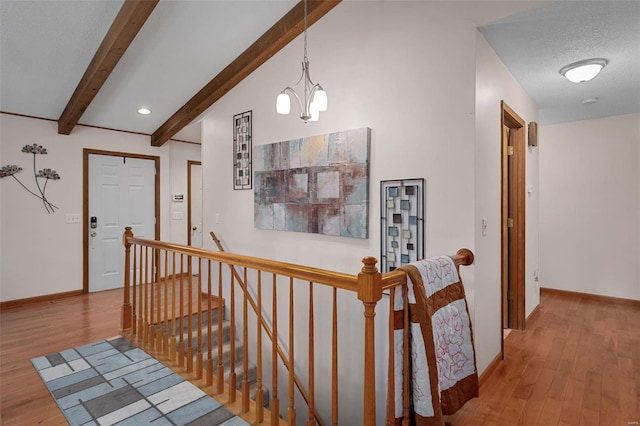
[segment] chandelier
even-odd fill
[[[304,55],[302,65],[302,74],[299,80],[293,87],[288,86],[277,96],[276,105],[276,110],[278,114],[289,115],[291,108],[291,94],[297,100],[300,110],[300,117],[305,123],[309,121],[317,121],[319,118],[319,112],[327,110],[327,95],[320,84],[314,84],[311,79],[309,73],[309,63],[307,55],[307,0],[304,0]],[[301,85],[299,90],[303,90],[302,99],[294,89]]]

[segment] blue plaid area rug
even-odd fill
[[[68,421],[72,425],[179,425],[219,425],[232,426],[249,424],[236,416],[204,392],[122,337],[118,337],[32,359],[32,363]]]

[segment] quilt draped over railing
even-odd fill
[[[387,417],[389,424],[401,424],[404,418],[414,425],[444,425],[443,415],[453,414],[469,400],[478,396],[479,388],[471,322],[463,286],[456,267],[451,258],[442,256],[405,265],[400,268],[407,274],[407,285],[396,287],[393,299],[393,360],[393,386],[389,384],[389,400]],[[409,352],[408,368],[405,372],[404,359],[405,347]],[[408,342],[404,341],[408,331]],[[408,398],[402,393],[409,392]]]

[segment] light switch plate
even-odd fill
[[[65,223],[70,224],[79,224],[81,221],[81,215],[79,214],[66,214],[65,217]]]

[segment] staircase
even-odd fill
[[[211,355],[214,375],[218,368],[218,342],[219,334],[222,333],[222,363],[225,373],[224,381],[228,384],[231,371],[229,367],[231,358],[231,323],[224,318],[223,302],[220,310],[218,306],[211,308],[212,338],[212,357]],[[197,363],[198,328],[201,333],[201,341],[200,350],[203,355],[203,365],[205,378],[208,364],[208,337],[207,328],[209,321],[209,312],[205,302],[203,302],[200,321],[198,323],[198,312],[191,313],[191,347],[193,351],[193,366]],[[182,318],[182,325],[179,317],[174,320],[169,320],[166,325],[162,322],[154,328],[163,332],[167,331],[176,337],[176,348],[182,340],[184,348],[183,352],[185,357],[188,357],[189,339],[189,315],[185,314]],[[236,379],[236,389],[240,391],[244,380],[243,361],[243,341],[237,340],[237,334],[233,352],[234,356]],[[248,361],[247,378],[249,384],[251,399],[255,399],[255,392],[257,380],[257,366]],[[264,405],[268,407],[268,389],[264,388]],[[218,318],[219,314],[223,315],[222,327],[219,329]],[[215,305],[221,304],[216,301]],[[203,299],[207,298],[203,294]],[[185,366],[187,361],[185,358]]]

